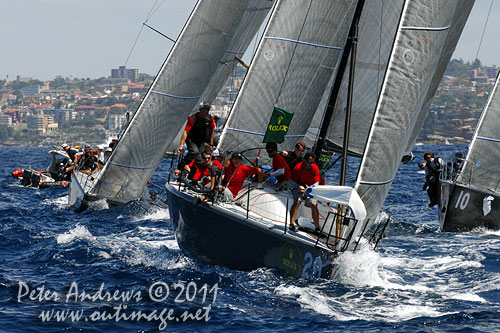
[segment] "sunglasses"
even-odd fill
[[[306,162],[310,164],[312,164],[316,161],[313,160],[310,160],[304,159],[304,162]]]
[[[300,152],[304,152],[305,150],[306,149],[302,149],[296,148],[294,149]]]

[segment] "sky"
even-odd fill
[[[196,0],[0,0],[0,79],[14,79],[18,76],[50,81],[57,76],[68,78],[97,78],[109,76],[112,69],[122,65],[153,75],[158,71],[173,43],[155,32],[143,26],[144,22],[172,38],[176,39],[195,4]],[[492,0],[477,0],[452,58],[473,61],[476,55],[490,5]],[[495,32],[500,30],[500,0],[493,0],[492,10],[478,57],[484,65],[500,64],[500,42],[495,39]],[[139,33],[139,38],[132,51],[132,47]],[[152,8],[156,8],[153,15],[149,15]]]

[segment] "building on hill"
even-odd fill
[[[126,125],[127,121],[127,116],[124,114],[112,114],[108,116],[108,129],[111,131],[120,131],[123,126]]]
[[[137,69],[128,69],[124,66],[119,66],[119,68],[117,69],[111,69],[111,78],[126,78],[133,82],[134,82],[138,81],[139,77],[139,70]]]

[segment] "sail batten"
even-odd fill
[[[299,44],[315,47],[330,49],[339,50],[343,50],[343,47],[332,46],[324,45],[317,44],[299,40],[295,40],[286,38],[275,37],[267,36],[269,37],[264,37],[265,40],[277,40],[282,41]]]

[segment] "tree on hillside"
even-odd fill
[[[472,69],[476,69],[482,67],[481,61],[480,60],[476,58],[473,63],[472,67],[474,68]]]
[[[460,78],[466,78],[468,79],[473,68],[473,67],[469,62],[465,63],[462,59],[452,59],[449,63],[446,69],[445,74],[445,75]]]

